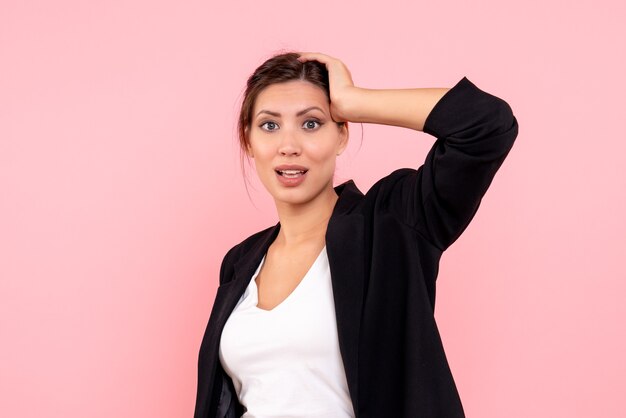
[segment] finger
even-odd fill
[[[336,60],[336,59],[328,55],[320,53],[310,52],[303,52],[305,53],[300,53],[298,60],[302,62],[315,60],[320,62],[321,63],[326,64],[330,64],[332,60]]]

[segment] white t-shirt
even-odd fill
[[[306,417],[333,418],[355,417],[347,386],[345,373],[339,349],[330,270],[325,246],[299,284],[287,298],[272,310],[258,308],[258,290],[255,280],[265,260],[264,256],[245,291],[225,325],[221,336],[219,356],[223,368],[233,381],[239,401],[248,410],[242,417],[249,418],[287,417],[292,418]]]

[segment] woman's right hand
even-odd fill
[[[351,112],[353,99],[358,95],[359,88],[355,87],[350,72],[344,63],[339,59],[320,53],[312,53],[302,52],[298,60],[302,62],[315,60],[325,65],[329,73],[330,105],[331,116],[335,122],[355,121],[355,116]]]

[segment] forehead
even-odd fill
[[[285,111],[292,110],[296,111],[315,104],[325,110],[329,105],[327,97],[324,91],[320,88],[306,81],[294,80],[270,85],[260,92],[255,102],[254,110],[254,114],[262,109],[281,112],[281,109]]]

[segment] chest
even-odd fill
[[[301,283],[308,273],[316,264],[319,260],[325,248],[324,243],[319,243],[306,247],[299,251],[289,251],[278,249],[269,248],[267,253],[262,262],[259,273],[254,280],[258,291],[258,307],[267,311],[274,309],[289,297]]]
[[[291,358],[297,359],[328,358],[330,348],[337,348],[337,333],[330,270],[324,248],[299,284],[287,298],[271,310],[258,308],[258,289],[254,279],[258,276],[260,268],[256,272],[226,323],[222,333],[221,345],[227,361],[225,363],[233,365],[246,364],[246,374],[256,367],[271,369],[264,362],[289,362]],[[283,353],[277,360],[276,353]]]

